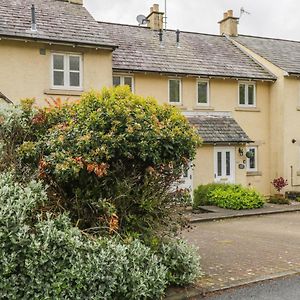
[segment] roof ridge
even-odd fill
[[[279,38],[265,37],[261,36],[245,35],[240,34],[236,37],[238,38],[239,36],[244,37],[254,38],[263,39],[271,40],[284,41],[289,42],[300,43],[300,39],[299,41],[295,40],[287,39]]]
[[[96,21],[100,24],[114,25],[130,27],[139,28],[149,30],[153,30],[148,27],[138,26],[140,25],[126,24],[113,22],[101,21]],[[182,31],[180,30],[181,33],[193,34],[209,36],[222,37],[223,37],[222,35],[209,33],[205,33],[193,31],[182,30]],[[167,29],[167,32],[176,32],[176,29]]]

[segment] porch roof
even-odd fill
[[[13,104],[13,102],[0,91],[0,100],[2,100],[8,103]]]
[[[197,129],[200,136],[202,137],[204,144],[225,144],[232,143],[230,144],[239,143],[249,143],[253,142],[248,136],[238,123],[236,122],[234,118],[228,115],[209,114],[203,115],[199,115],[187,116],[190,123]]]

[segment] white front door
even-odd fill
[[[215,182],[222,183],[235,183],[235,148],[233,147],[215,147],[214,150],[214,172]]]
[[[193,164],[190,164],[190,167],[186,170],[184,172],[180,181],[178,188],[183,189],[187,189],[192,192],[193,190]]]

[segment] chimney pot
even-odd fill
[[[223,15],[223,19],[226,19],[228,17],[228,13],[226,11]]]
[[[227,14],[229,18],[230,17],[233,17],[233,10],[228,10]]]
[[[158,4],[154,4],[153,7],[153,12],[159,12],[159,5]]]

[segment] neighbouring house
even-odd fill
[[[154,96],[161,103],[168,103],[179,108],[199,131],[205,143],[198,151],[193,167],[185,175],[184,187],[192,188],[202,183],[219,182],[232,182],[254,187],[266,195],[273,192],[270,182],[275,177],[284,176],[290,183],[289,190],[297,190],[300,179],[300,134],[297,129],[300,100],[300,71],[299,42],[245,36],[238,34],[238,20],[231,11],[226,12],[220,22],[220,35],[163,30],[163,13],[159,11],[158,5],[154,5],[145,21],[146,26],[135,26],[95,21],[83,6],[81,0],[0,0],[0,60],[1,64],[0,81],[0,99],[16,102],[25,97],[35,97],[42,106],[44,98],[55,97],[76,99],[84,91],[115,85],[128,85],[135,93],[145,96]]]

